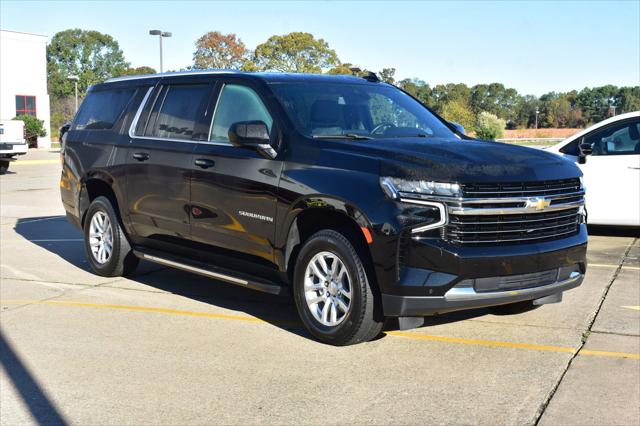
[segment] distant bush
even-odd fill
[[[485,111],[483,111],[478,116],[476,130],[476,137],[480,139],[493,140],[503,137],[504,131],[506,124],[505,120],[499,118],[495,115]]]
[[[24,127],[25,139],[27,140],[29,147],[37,147],[37,141],[38,137],[43,137],[47,135],[46,129],[44,127],[44,121],[30,115],[21,115],[14,118],[13,120],[19,120],[24,122]]]

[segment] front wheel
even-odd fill
[[[130,274],[137,266],[139,260],[134,254],[122,228],[118,217],[110,201],[106,197],[100,196],[95,199],[88,208],[84,225],[84,237],[85,249],[90,266],[96,274],[107,277],[124,276]]]
[[[324,230],[315,234],[304,244],[297,259],[294,276],[293,291],[297,309],[304,324],[313,336],[323,342],[335,345],[349,345],[371,340],[381,333],[384,319],[374,311],[377,303],[360,254],[343,234],[333,230]]]

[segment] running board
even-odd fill
[[[158,264],[175,268],[223,281],[237,285],[272,294],[279,295],[287,294],[287,287],[265,282],[261,279],[240,274],[224,269],[200,263],[187,264],[185,260],[178,261],[165,258],[160,256],[156,253],[152,254],[146,250],[134,249],[134,254],[138,257]]]

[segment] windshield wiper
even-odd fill
[[[370,140],[374,138],[370,136],[348,133],[347,134],[341,135],[313,135],[314,140],[315,139],[339,139],[360,140]]]

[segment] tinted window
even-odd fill
[[[74,129],[100,130],[111,129],[122,113],[135,92],[135,89],[123,89],[94,92],[89,92],[88,96],[83,102],[79,112],[74,122]]]
[[[228,134],[228,130],[233,123],[245,121],[263,121],[271,132],[273,121],[265,106],[257,94],[250,88],[243,86],[229,84],[224,86],[217,105],[213,124],[209,140],[214,142],[229,143]]]
[[[640,122],[636,120],[616,123],[594,132],[586,137],[585,142],[593,145],[593,156],[604,155],[619,155],[640,154]]]
[[[159,96],[153,109],[158,111],[156,117],[151,116],[146,134],[160,138],[181,139],[204,139],[207,135],[196,130],[201,121],[210,91],[209,85],[203,84],[196,85],[180,85],[170,86],[164,90],[164,96]]]
[[[456,138],[452,131],[448,128],[424,106],[397,88],[382,84],[353,84],[322,82],[310,82],[306,83],[276,83],[271,86],[299,131],[309,136],[338,136],[352,134],[381,138],[389,138],[419,136],[428,136],[448,138]]]

